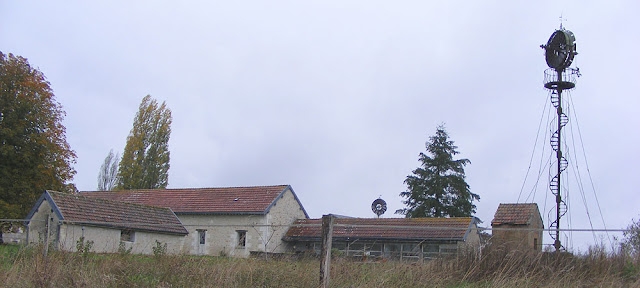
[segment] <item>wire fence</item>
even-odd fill
[[[371,228],[400,229],[422,230],[457,231],[465,231],[471,229],[467,227],[433,226],[397,225],[378,225],[356,224],[334,224],[334,227]],[[141,226],[168,227],[176,224],[168,223],[125,222],[85,221],[76,221],[63,220],[59,223],[77,225],[112,226],[116,225],[121,226]],[[237,227],[241,226],[248,227],[321,227],[321,224],[244,224],[241,223],[237,224],[180,224],[185,227],[208,227],[212,228],[221,227]],[[540,231],[547,232],[556,231],[556,229],[545,228],[507,227],[487,227],[477,226],[476,230],[483,231]],[[560,228],[559,231],[564,232],[626,232],[630,231],[629,229],[615,228]],[[0,223],[18,223],[27,224],[30,222],[46,222],[46,220],[5,219],[0,219]]]
[[[61,250],[76,251],[79,240],[93,241],[93,248],[98,252],[118,252],[124,248],[135,253],[150,254],[156,244],[153,240],[168,245],[170,254],[221,255],[246,257],[251,255],[267,253],[280,254],[296,254],[303,253],[318,254],[320,250],[320,224],[265,224],[258,221],[251,223],[181,223],[189,234],[183,235],[165,235],[161,232],[153,233],[159,228],[175,226],[175,223],[155,223],[100,221],[70,221],[64,220],[53,222],[40,219],[0,219],[0,226],[3,232],[3,242],[19,244],[38,243],[48,243]],[[334,228],[341,230],[342,234],[334,232],[333,241],[337,255],[348,257],[379,258],[409,260],[424,260],[442,256],[455,254],[466,239],[448,239],[440,235],[465,231],[479,234],[477,247],[483,247],[492,242],[491,237],[502,232],[512,233],[537,234],[557,230],[548,228],[514,227],[456,227],[437,225],[376,225],[335,223]],[[628,229],[606,229],[573,228],[559,230],[564,233],[587,232],[626,233]],[[413,236],[405,239],[390,236],[389,231],[411,231]],[[287,235],[294,228],[300,228],[305,231],[302,235]],[[140,231],[139,227],[155,228],[148,231]],[[542,243],[542,236],[536,246],[551,245]],[[357,234],[365,230],[370,232],[366,235]],[[375,230],[378,235],[369,233]],[[434,236],[423,236],[427,233]],[[126,227],[138,227],[132,229]]]

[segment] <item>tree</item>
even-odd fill
[[[471,162],[467,159],[454,160],[453,156],[459,153],[453,141],[450,140],[444,126],[440,124],[437,128],[436,134],[430,137],[425,147],[430,156],[423,153],[418,154],[422,167],[413,170],[404,182],[409,190],[400,193],[400,197],[407,198],[403,202],[407,207],[396,211],[396,214],[404,214],[407,218],[424,217],[469,217],[475,212],[474,200],[479,200],[479,196],[471,192],[465,180],[464,166]]]
[[[118,183],[118,174],[119,154],[114,154],[112,149],[110,151],[106,158],[101,166],[98,178],[98,191],[107,191],[114,190]]]
[[[144,97],[134,120],[133,127],[128,137],[123,155],[119,165],[119,174],[118,189],[145,189],[166,188],[168,181],[168,171],[170,167],[170,153],[168,147],[168,143],[171,131],[170,126],[172,121],[171,112],[166,106],[165,101],[160,105],[148,95]]]
[[[37,199],[46,189],[62,191],[76,191],[75,186],[68,183],[76,173],[72,166],[77,156],[66,141],[66,130],[62,123],[65,114],[60,103],[57,102],[49,83],[41,71],[30,66],[26,58],[0,52],[0,218],[24,218],[32,207]]]

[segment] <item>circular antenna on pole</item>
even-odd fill
[[[561,71],[570,66],[576,54],[577,54],[576,50],[575,35],[570,31],[562,28],[553,32],[546,45],[541,45],[542,48],[546,50],[545,55],[546,61],[549,67]]]
[[[386,203],[383,199],[379,198],[375,200],[374,200],[371,206],[372,211],[379,217],[386,212],[387,208],[387,204]]]

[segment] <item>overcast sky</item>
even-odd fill
[[[66,113],[67,140],[78,155],[74,182],[80,191],[96,190],[99,167],[111,148],[121,153],[142,97],[148,94],[168,105],[173,115],[169,188],[245,186],[291,184],[311,218],[330,213],[372,218],[370,203],[381,195],[390,208],[383,217],[399,217],[392,212],[403,207],[399,193],[405,190],[404,179],[419,165],[418,156],[438,125],[444,123],[462,158],[472,160],[465,170],[472,191],[481,196],[476,215],[488,226],[499,203],[538,202],[548,228],[547,212],[555,205],[548,189],[550,151],[548,141],[548,93],[542,85],[546,65],[541,47],[561,23],[576,35],[578,53],[573,64],[583,72],[570,96],[570,124],[574,143],[568,143],[571,167],[566,181],[583,180],[568,188],[570,217],[562,218],[572,228],[590,228],[589,217],[594,227],[623,228],[640,216],[638,196],[640,131],[640,64],[639,1],[183,1],[42,1],[0,1],[0,51],[22,56],[45,74]],[[575,233],[567,246],[582,249],[595,241],[591,233]]]

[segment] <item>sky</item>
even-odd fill
[[[290,184],[313,219],[329,213],[372,218],[371,202],[381,196],[389,205],[385,217],[401,217],[393,212],[403,207],[399,193],[406,190],[403,180],[420,165],[417,158],[437,126],[443,124],[460,152],[456,157],[472,161],[464,170],[472,192],[480,195],[476,214],[488,228],[499,203],[538,202],[545,224],[554,204],[549,189],[549,95],[542,85],[547,67],[541,47],[561,24],[575,34],[578,54],[572,64],[583,73],[568,97],[570,125],[565,129],[570,166],[565,191],[570,213],[563,219],[563,228],[624,228],[640,217],[638,193],[640,156],[634,147],[640,147],[640,69],[639,2],[633,0],[587,1],[185,1],[0,1],[0,52],[21,55],[45,74],[64,110],[67,140],[77,155],[75,183],[80,191],[96,190],[99,167],[111,149],[122,153],[141,99],[147,94],[170,107],[173,119],[170,149],[169,188],[231,187]],[[563,239],[569,249],[583,250],[601,240],[609,244],[607,235],[575,232]]]

